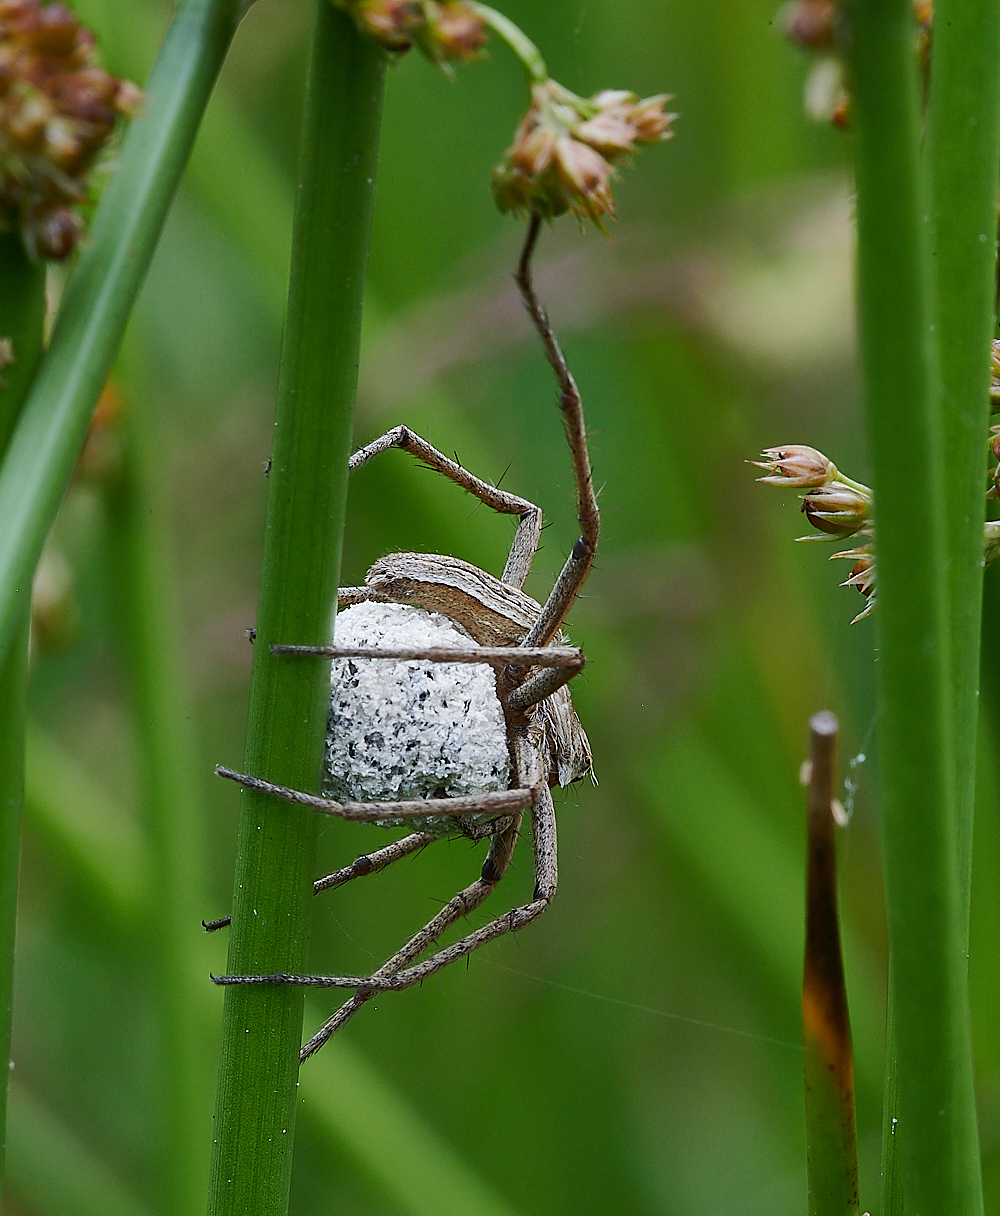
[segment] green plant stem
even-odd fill
[[[364,287],[378,150],[385,57],[373,42],[362,39],[349,19],[326,0],[317,0],[300,166],[287,317],[282,354],[246,752],[247,772],[309,791],[318,789],[329,701],[329,662],[269,654],[272,642],[324,643],[329,640],[339,574]],[[286,986],[229,986],[226,991],[209,1210],[212,1216],[277,1216],[287,1211],[304,991]],[[317,827],[312,812],[244,791],[241,800],[229,965],[232,974],[302,971],[306,962]]]
[[[887,996],[885,1071],[883,1106],[881,1172],[881,1205],[880,1216],[903,1216],[905,1199],[901,1161],[897,1146],[898,1113],[899,1107],[898,1078],[898,1065],[895,1048],[895,987],[890,965]]]
[[[548,68],[539,50],[517,25],[504,15],[491,7],[474,2],[469,5],[507,45],[521,62],[525,69],[529,84],[546,83],[549,78]]]
[[[919,160],[918,87],[911,0],[857,0],[851,5],[852,41],[851,83],[857,193],[859,318],[869,437],[873,461],[879,567],[880,768],[885,873],[895,999],[894,1019],[899,1086],[899,1137],[908,1209],[918,1216],[949,1212],[972,1216],[983,1211],[974,1112],[963,921],[956,836],[949,627],[943,445],[938,418],[925,200]]]
[[[124,469],[109,493],[112,537],[120,579],[121,634],[126,641],[140,754],[149,868],[143,912],[155,968],[155,988],[159,1026],[158,1074],[160,1182],[157,1209],[161,1216],[186,1216],[203,1208],[208,1180],[211,1086],[202,1044],[192,1013],[206,978],[198,957],[204,901],[202,875],[202,846],[196,751],[182,685],[173,588],[176,584],[164,439],[146,393],[135,383],[127,394]]]
[[[145,108],[125,137],[118,169],[105,191],[88,240],[66,292],[48,351],[36,375],[0,471],[0,658],[6,654],[20,621],[21,604],[29,594],[31,576],[78,456],[92,412],[117,351],[132,304],[146,272],[213,85],[244,6],[237,0],[181,0],[148,82]]]
[[[939,358],[941,422],[947,473],[946,505],[957,804],[960,884],[967,924],[971,876],[972,829],[976,763],[983,572],[982,551],[990,347],[994,323],[998,181],[1000,162],[1000,0],[936,0],[933,40],[933,65],[928,103],[925,161],[931,202],[931,231],[936,307],[934,319]]]
[[[16,607],[13,641],[5,657],[0,654],[0,1070],[0,1184],[3,1178],[6,1144],[8,1072],[6,1064],[10,1057],[13,983],[21,830],[24,801],[24,768],[30,599],[27,595]],[[0,370],[0,455],[6,449],[32,380],[42,348],[45,313],[45,265],[30,263],[17,234],[0,235],[0,338],[9,339],[14,362]]]

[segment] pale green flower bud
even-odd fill
[[[871,499],[856,489],[841,482],[832,482],[816,487],[803,497],[801,509],[812,525],[825,534],[838,538],[846,538],[857,533],[871,525]]]
[[[788,445],[783,447],[767,449],[761,452],[762,460],[747,462],[766,470],[768,475],[758,479],[761,483],[794,487],[818,487],[836,480],[839,475],[837,468],[825,455],[816,449],[805,445]]]

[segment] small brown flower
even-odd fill
[[[487,39],[487,31],[484,19],[476,13],[462,0],[445,0],[440,3],[429,2],[425,5],[427,16],[424,31],[419,39],[422,49],[436,62],[443,65],[450,61],[469,62],[478,56]]]
[[[464,0],[333,0],[351,15],[362,32],[376,40],[390,53],[402,54],[415,44],[434,62],[446,68],[450,61],[468,61],[475,58],[487,39],[486,21]]]
[[[87,175],[110,137],[117,117],[134,113],[142,97],[135,85],[116,79],[94,65],[94,37],[64,5],[33,0],[0,0],[0,230],[18,228],[30,254],[60,260],[72,253],[83,229],[76,207],[87,199]]]
[[[604,215],[615,216],[611,182],[616,173],[615,165],[625,162],[638,146],[671,138],[670,123],[675,116],[665,110],[668,94],[642,99],[632,92],[606,90],[588,99],[580,98],[551,79],[532,88],[532,104],[519,127],[514,142],[493,174],[494,195],[501,211],[534,212],[548,219],[568,211],[601,226]]]
[[[803,497],[801,509],[813,526],[823,533],[836,538],[844,539],[861,531],[870,525],[871,515],[871,500],[853,487],[840,482],[832,482],[816,487]]]
[[[874,546],[870,544],[858,548],[842,551],[833,555],[831,559],[855,559],[849,576],[840,586],[856,588],[866,599],[865,608],[850,622],[853,624],[871,614],[876,604],[876,566]]]
[[[818,487],[833,481],[839,476],[837,468],[825,455],[814,448],[804,445],[788,445],[784,447],[767,449],[761,452],[762,460],[748,462],[767,471],[768,475],[758,479],[761,483],[794,487]]]
[[[416,32],[424,22],[423,6],[419,0],[334,0],[338,5],[350,14],[361,31],[380,43],[387,51],[399,53],[409,50]]]
[[[783,10],[779,19],[788,37],[809,50],[830,50],[835,45],[842,16],[840,3],[836,0],[795,0]]]

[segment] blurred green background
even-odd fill
[[[373,1001],[303,1073],[291,1211],[312,1216],[629,1213],[653,1216],[789,1216],[806,1212],[800,1038],[804,798],[797,779],[812,712],[834,709],[859,788],[843,846],[844,927],[854,1021],[864,1203],[876,1212],[885,949],[878,852],[873,623],[847,624],[863,604],[823,545],[793,545],[804,529],[794,494],[757,486],[745,461],[767,445],[808,441],[862,480],[867,474],[853,353],[848,141],[805,120],[800,98],[808,64],[779,37],[774,0],[504,0],[564,84],[584,94],[610,87],[676,94],[676,139],[642,154],[620,182],[611,244],[563,219],[542,239],[537,278],[584,394],[603,511],[603,550],[571,625],[589,663],[573,690],[601,779],[561,794],[561,894],[541,922],[414,989]],[[225,934],[206,939],[198,922],[229,911],[237,792],[211,775],[215,764],[241,765],[269,454],[310,0],[257,0],[239,32],[126,342],[115,381],[121,416],[94,437],[42,561],[34,658],[28,800],[18,941],[10,1162],[3,1211],[11,1216],[172,1216],[203,1210],[222,996],[207,975],[225,969]],[[494,39],[489,58],[447,79],[414,54],[389,70],[356,442],[404,421],[476,472],[542,504],[551,524],[527,590],[542,599],[574,538],[572,481],[549,373],[509,282],[521,231],[494,211],[487,181],[527,102],[519,67]],[[397,452],[360,471],[352,481],[344,581],[357,584],[373,559],[394,548],[450,552],[499,573],[512,527]],[[478,873],[482,850],[451,841],[316,903],[313,970],[366,972]],[[987,677],[972,949],[987,1211],[1000,1204],[1000,1048],[991,1014],[1000,998],[1000,835],[992,721],[1000,679]],[[112,70],[142,81],[170,11],[153,0],[79,0]],[[321,830],[322,872],[380,845],[379,829],[332,823]],[[188,890],[163,901],[161,859],[170,848],[190,859]],[[519,903],[531,890],[525,845],[496,899]],[[309,1031],[334,1004],[325,996],[306,1006]],[[997,589],[988,582],[988,623],[1000,625]],[[181,1071],[189,1080],[181,1108],[168,1097]],[[171,1025],[191,1048],[178,1062]]]

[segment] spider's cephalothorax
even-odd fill
[[[332,792],[347,794],[344,802],[307,794],[224,769],[218,772],[248,787],[349,820],[418,826],[422,828],[314,883],[317,893],[379,870],[450,832],[491,841],[480,878],[460,892],[373,975],[336,977],[291,975],[216,977],[219,983],[278,983],[357,990],[302,1048],[303,1059],[317,1049],[377,992],[408,987],[495,938],[530,923],[551,903],[557,884],[556,825],[550,786],[567,784],[591,772],[590,746],[573,708],[567,682],[584,667],[583,652],[568,645],[560,629],[594,561],[599,528],[580,395],[532,285],[530,264],[541,222],[533,216],[515,279],[555,374],[574,469],[581,534],[543,605],[522,591],[539,543],[543,513],[532,503],[482,481],[402,425],[386,433],[350,458],[352,471],[391,447],[403,448],[499,512],[520,518],[501,579],[455,557],[399,552],[380,559],[369,569],[364,587],[340,589],[340,606],[363,604],[409,605],[454,624],[439,640],[432,631],[420,645],[382,645],[396,640],[389,618],[376,624],[383,631],[377,644],[320,647],[277,646],[273,652],[356,660],[394,662],[413,671],[414,664],[486,664],[493,667],[509,765],[494,751],[478,773],[430,774],[430,789],[413,788],[403,763],[382,766],[403,797],[380,797],[382,786],[366,786],[328,753],[327,775]],[[417,963],[418,959],[450,926],[482,904],[508,870],[524,813],[530,811],[536,882],[532,899]],[[378,748],[392,748],[391,736],[404,734],[405,703],[395,709],[376,707],[396,721],[392,731],[368,730]],[[332,717],[357,710],[335,693]],[[206,927],[214,929],[229,923],[227,918]],[[353,801],[357,789],[365,798]]]

